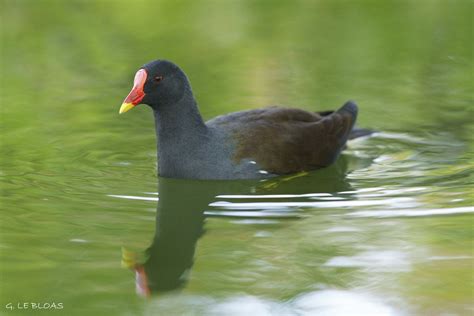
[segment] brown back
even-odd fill
[[[331,164],[338,156],[345,144],[356,119],[357,113],[357,106],[349,102],[336,112],[311,113],[303,110],[286,108],[272,107],[258,110],[241,112],[234,119],[246,121],[242,128],[238,129],[234,134],[238,144],[233,159],[237,163],[246,158],[254,160],[269,173],[284,174],[325,167]]]

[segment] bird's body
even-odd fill
[[[337,111],[314,113],[298,109],[277,107],[269,107],[260,109],[236,112],[217,117],[207,122],[203,122],[185,74],[176,66],[166,61],[156,61],[142,67],[146,72],[145,81],[141,83],[144,96],[140,101],[144,98],[154,111],[158,144],[158,163],[160,176],[174,178],[203,179],[245,179],[268,178],[276,175],[287,174],[326,167],[336,160],[350,135],[357,117],[357,106],[352,102],[348,102]],[[148,77],[159,78],[162,83],[167,77],[170,82],[167,89],[160,86],[165,102],[155,101],[152,96],[158,89],[156,84],[148,82]]]

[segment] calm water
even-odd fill
[[[196,2],[167,1],[2,1],[1,98],[1,255],[0,314],[41,314],[31,303],[64,307],[55,314],[78,315],[470,315],[473,311],[472,185],[473,153],[473,67],[472,34],[473,9],[471,1],[202,1]],[[189,76],[204,118],[271,104],[292,105],[311,110],[332,109],[353,98],[360,106],[359,125],[380,131],[371,137],[353,141],[335,166],[319,171],[264,181],[189,181],[157,178],[154,127],[150,109],[143,105],[119,117],[118,108],[131,87],[136,68],[155,58],[167,58],[182,66]],[[147,299],[142,282],[146,273],[151,291]]]

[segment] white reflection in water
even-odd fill
[[[270,232],[266,231],[259,231],[254,234],[254,237],[265,238],[271,237],[274,235]]]
[[[83,239],[75,238],[73,239],[68,240],[71,242],[80,243],[87,243],[88,241]]]
[[[358,232],[362,230],[360,229],[355,227],[337,226],[335,227],[329,228],[324,231],[327,232],[332,233],[349,232]]]
[[[398,217],[415,217],[428,216],[449,215],[469,213],[474,213],[474,207],[460,207],[456,208],[433,209],[423,210],[418,209],[414,210],[381,210],[363,211],[359,211],[348,213],[347,216],[354,217],[375,217],[379,218]]]
[[[249,225],[262,224],[272,225],[280,223],[278,222],[280,221],[261,218],[263,219],[249,219],[235,220],[231,221],[231,223],[240,224],[245,224]]]
[[[372,187],[368,188],[360,188],[356,190],[346,191],[342,191],[337,193],[340,194],[347,194],[351,195],[359,193],[368,192],[374,192],[379,191],[385,188],[383,187]]]
[[[404,207],[416,207],[420,205],[413,198],[407,197],[394,198],[379,200],[355,200],[333,201],[309,202],[261,202],[235,203],[224,201],[215,202],[210,204],[210,206],[226,209],[276,209],[296,207],[309,208],[334,208],[349,207],[362,206],[385,205],[396,208]]]
[[[438,138],[434,140],[419,137],[404,133],[377,132],[372,135],[373,138],[392,139],[414,144],[429,145],[433,145],[437,146],[446,145],[451,146],[456,145],[451,141],[445,140]]]
[[[281,198],[299,198],[320,197],[328,197],[333,196],[329,193],[312,193],[308,194],[285,194],[263,195],[220,195],[216,196],[216,198],[227,199],[263,199],[268,198],[272,199]]]
[[[153,201],[157,202],[160,199],[157,197],[146,197],[138,196],[120,195],[108,195],[106,196],[117,198],[133,200]]]
[[[288,210],[284,210],[260,211],[257,212],[253,211],[205,211],[204,214],[211,217],[231,217],[254,218],[297,218],[301,216],[292,210]]]
[[[271,312],[274,308],[273,303],[267,302],[263,300],[256,297],[250,296],[245,296],[241,297],[238,297],[226,300],[211,307],[209,311],[209,315],[218,315],[241,316],[253,315],[270,316],[275,314]]]
[[[410,271],[411,269],[407,254],[399,251],[389,250],[379,250],[377,251],[366,251],[353,256],[340,256],[329,259],[324,265],[330,267],[346,267],[365,268],[370,269],[371,272],[391,272]]]
[[[346,198],[340,197],[332,196],[330,197],[322,197],[318,198],[318,200],[323,201],[335,201],[346,200]]]
[[[305,294],[299,297],[293,302],[295,307],[299,311],[298,315],[338,316],[378,316],[399,315],[389,306],[377,298],[371,295],[351,291],[337,290],[323,290]]]

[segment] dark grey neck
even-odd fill
[[[186,163],[185,159],[190,156],[194,149],[201,145],[206,139],[208,130],[200,114],[195,100],[191,91],[187,91],[181,99],[174,104],[164,105],[154,110],[156,132],[158,141],[159,173],[164,176],[173,169],[173,173],[177,171],[182,163]]]
[[[154,110],[156,129],[157,133],[161,138],[176,137],[187,135],[192,135],[206,130],[206,126],[200,114],[195,99],[190,91],[185,93],[183,97],[175,104],[162,106]]]

